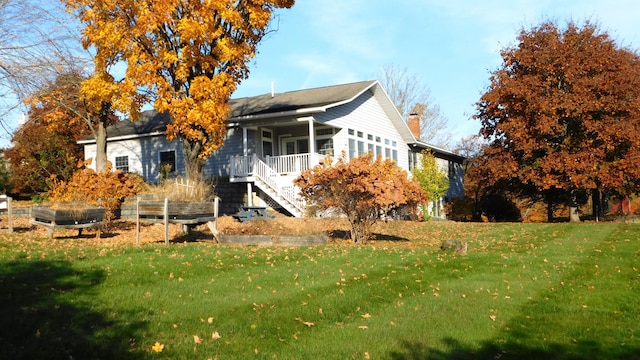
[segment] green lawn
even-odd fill
[[[640,359],[640,225],[615,223],[583,224],[459,224],[432,222],[428,223],[388,223],[384,237],[395,241],[373,242],[366,246],[348,245],[296,248],[230,247],[204,242],[165,245],[121,246],[93,245],[72,240],[31,239],[27,232],[0,237],[0,357],[10,359],[353,359]],[[465,256],[441,253],[429,239],[451,235],[469,241],[469,253]],[[412,240],[393,232],[414,225]]]

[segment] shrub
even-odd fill
[[[142,189],[146,186],[143,179],[139,176],[135,174],[124,173],[120,170],[112,171],[109,165],[106,172],[97,173],[92,169],[83,166],[75,172],[68,181],[60,181],[54,176],[51,180],[52,184],[51,189],[48,193],[49,200],[55,204],[83,204],[103,207],[106,209],[105,216],[106,224],[115,218],[115,213],[120,207],[123,198],[135,196]]]
[[[408,178],[407,172],[396,166],[394,162],[388,159],[383,160],[379,157],[373,162],[370,154],[366,154],[347,161],[344,155],[338,159],[334,166],[330,161],[325,161],[319,165],[303,172],[294,182],[301,190],[301,196],[306,200],[307,204],[321,211],[337,211],[346,216],[351,226],[351,237],[354,242],[365,243],[370,238],[371,227],[380,217],[407,207],[412,208],[416,211],[418,204],[425,202],[427,198],[427,194],[416,181]]]
[[[215,183],[212,181],[200,180],[196,181],[179,178],[174,181],[170,180],[165,180],[156,185],[149,186],[147,192],[153,194],[155,198],[162,199],[167,198],[173,202],[207,202],[212,201],[215,197]]]

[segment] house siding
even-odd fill
[[[107,144],[107,159],[114,167],[116,162],[116,157],[127,156],[128,160],[129,172],[138,174],[144,177],[147,181],[157,183],[160,179],[160,152],[165,151],[175,151],[176,159],[176,172],[181,174],[184,173],[185,167],[181,143],[177,141],[168,142],[164,136],[152,136],[148,137],[138,138],[133,139],[116,141],[109,141]],[[95,159],[96,153],[96,144],[87,144],[85,147],[85,159]],[[95,169],[95,161],[92,161],[90,168]]]
[[[371,134],[374,138],[378,136],[382,139],[382,148],[385,147],[384,140],[386,139],[390,141],[389,148],[394,141],[396,145],[394,148],[397,152],[397,165],[403,169],[408,170],[408,156],[409,148],[377,100],[369,90],[353,101],[330,109],[326,112],[315,115],[314,117],[318,122],[336,127],[341,128],[334,138],[334,144],[335,154],[340,155],[343,151],[348,154],[348,139],[353,136],[348,134],[348,129],[352,129],[356,132],[362,132],[364,141],[368,143],[367,136]]]
[[[212,156],[208,159],[205,165],[204,172],[205,177],[228,177],[230,174],[231,157],[243,154],[243,130],[240,128],[229,128],[224,140],[224,144],[221,148],[214,152]],[[249,145],[249,149],[252,149],[250,153],[254,151]],[[251,132],[253,131],[248,131],[249,138]],[[252,141],[248,141],[248,143],[252,143]]]

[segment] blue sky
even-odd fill
[[[475,110],[474,104],[487,86],[490,73],[501,65],[500,50],[514,43],[521,27],[528,29],[545,20],[555,20],[562,24],[569,20],[582,24],[586,19],[595,22],[622,46],[638,50],[640,46],[640,27],[637,22],[640,11],[640,0],[420,0],[298,0],[292,9],[279,11],[277,22],[272,25],[278,30],[270,35],[259,45],[259,52],[253,61],[249,78],[241,84],[234,97],[252,96],[270,92],[272,81],[276,92],[289,91],[379,78],[382,67],[391,65],[417,75],[420,82],[430,89],[432,98],[448,121],[455,142],[462,137],[477,133],[480,127],[479,123],[470,119]]]

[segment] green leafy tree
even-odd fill
[[[347,161],[343,154],[334,165],[328,160],[313,168],[303,172],[294,182],[301,190],[301,195],[306,201],[308,205],[327,212],[336,211],[346,216],[351,226],[351,237],[354,242],[365,244],[371,236],[371,227],[382,216],[402,207],[414,208],[428,199],[427,195],[416,181],[408,178],[407,172],[398,167],[394,162],[388,159],[383,160],[379,157],[373,162],[371,154],[366,154]]]
[[[439,166],[435,157],[431,151],[425,150],[420,154],[419,165],[412,170],[412,173],[414,177],[418,182],[423,190],[435,201],[439,199],[445,195],[449,188],[449,180],[446,171]],[[428,215],[425,207],[423,205],[422,210],[424,218]]]

